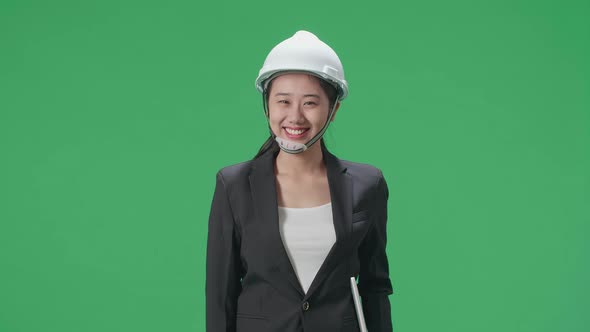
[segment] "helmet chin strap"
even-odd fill
[[[269,130],[272,137],[278,144],[281,150],[287,153],[294,154],[298,154],[303,152],[313,145],[317,141],[321,138],[327,129],[331,119],[337,106],[337,102],[335,101],[333,106],[329,113],[328,117],[325,124],[320,131],[305,144],[288,140],[280,137],[276,136],[273,132],[270,125],[270,121],[268,121]],[[268,120],[269,118],[268,108],[266,100],[266,94],[263,94],[263,101],[265,114]]]

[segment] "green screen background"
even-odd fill
[[[391,297],[394,330],[403,332],[434,331],[590,331],[589,243],[590,195],[590,2],[586,1],[448,1],[316,2],[84,1],[1,1],[0,6],[0,332],[39,331],[204,331],[205,250],[207,222],[217,169],[252,158],[268,134],[254,79],[272,46],[305,28],[333,47],[342,59],[351,91],[326,135],[327,147],[340,158],[374,165],[382,169],[390,188],[388,250],[394,293]]]

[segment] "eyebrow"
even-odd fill
[[[306,94],[302,97],[313,97],[320,98],[320,96],[316,94]],[[278,96],[289,96],[292,94],[288,93],[277,93],[276,92],[275,97]]]

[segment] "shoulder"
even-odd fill
[[[367,163],[355,162],[341,159],[340,162],[346,167],[346,171],[352,178],[357,188],[366,188],[364,189],[376,193],[382,193],[388,198],[389,192],[387,183],[381,169],[373,165]]]
[[[375,181],[375,182],[383,178],[383,174],[380,168],[373,165],[367,163],[355,162],[347,160],[339,160],[347,169],[347,173],[351,175],[356,177],[360,177],[369,178]]]
[[[366,163],[354,162],[347,160],[340,160],[341,163],[347,167],[346,172],[353,178],[353,187],[357,186],[359,192],[369,192],[373,193],[368,195],[376,199],[383,196],[387,202],[389,195],[389,190],[387,182],[381,169],[373,165]]]
[[[248,181],[248,175],[249,175],[253,160],[249,160],[226,166],[218,170],[217,175],[216,173],[217,178],[221,180],[226,187],[234,185],[244,180]]]

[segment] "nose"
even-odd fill
[[[305,120],[302,106],[298,104],[297,104],[290,108],[289,107],[287,118],[288,122],[291,123],[300,124],[304,122]]]

